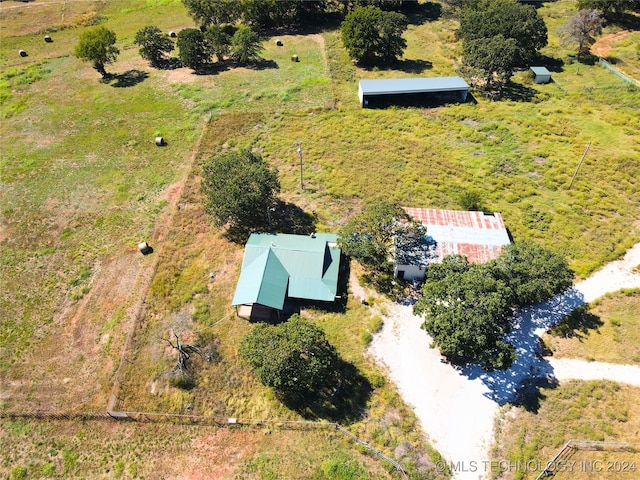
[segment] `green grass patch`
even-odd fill
[[[597,361],[626,364],[640,364],[640,293],[637,289],[607,295],[603,298],[574,312],[553,328],[542,338],[555,357],[586,358]]]

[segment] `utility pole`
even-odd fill
[[[568,188],[570,190],[574,181],[583,162],[590,147],[592,142],[590,141],[580,161],[572,178],[570,184]]]
[[[298,143],[298,147],[297,152],[299,156],[300,160],[300,185],[302,190],[304,190],[303,177],[303,160],[302,156],[303,152],[301,147],[303,142],[299,141]]]

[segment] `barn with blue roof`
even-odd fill
[[[361,106],[370,107],[385,106],[395,104],[404,105],[447,102],[451,101],[464,102],[467,98],[469,86],[459,75],[449,77],[430,77],[360,80],[358,92]]]

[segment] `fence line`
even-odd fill
[[[561,449],[546,465],[545,469],[537,476],[535,480],[540,480],[545,477],[552,476],[556,467],[556,462],[561,459],[565,460],[578,450],[587,451],[611,451],[640,452],[640,444],[634,444],[626,442],[602,441],[578,439],[573,439],[568,441]],[[566,456],[564,454],[568,452]]]
[[[636,87],[640,87],[640,81],[636,80],[633,78],[625,74],[609,63],[609,62],[602,58],[599,58],[600,65],[621,79],[625,82]]]
[[[55,412],[45,411],[13,412],[0,410],[0,418],[80,421],[92,420],[113,421],[130,421],[142,423],[150,422],[165,423],[172,423],[186,425],[211,426],[221,428],[258,428],[266,426],[280,430],[309,430],[322,429],[338,431],[366,449],[385,462],[393,466],[402,479],[408,478],[404,469],[399,463],[385,455],[374,447],[358,437],[339,424],[334,422],[283,420],[220,418],[211,416],[163,413],[155,412],[137,412],[115,411],[109,410],[105,412]]]

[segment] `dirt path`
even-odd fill
[[[600,57],[606,57],[612,47],[612,44],[617,42],[621,40],[631,32],[627,30],[621,30],[621,31],[611,34],[604,36],[599,39],[592,45],[591,50],[592,53]]]
[[[404,399],[412,406],[434,445],[448,461],[461,466],[482,465],[490,459],[488,449],[493,441],[494,420],[500,406],[513,399],[522,381],[533,376],[552,376],[561,381],[571,379],[608,379],[640,386],[640,368],[574,360],[547,359],[540,356],[538,338],[545,330],[575,308],[604,294],[624,288],[640,287],[640,243],[627,252],[623,260],[613,262],[564,294],[544,303],[521,311],[514,320],[515,326],[509,338],[516,348],[519,357],[510,370],[488,373],[473,365],[457,368],[442,362],[438,351],[429,347],[431,340],[420,327],[423,319],[413,316],[411,305],[392,305],[381,332],[374,337],[370,352],[377,362],[387,368]],[[474,471],[457,471],[455,479],[472,479],[485,478],[489,472],[477,467]]]

